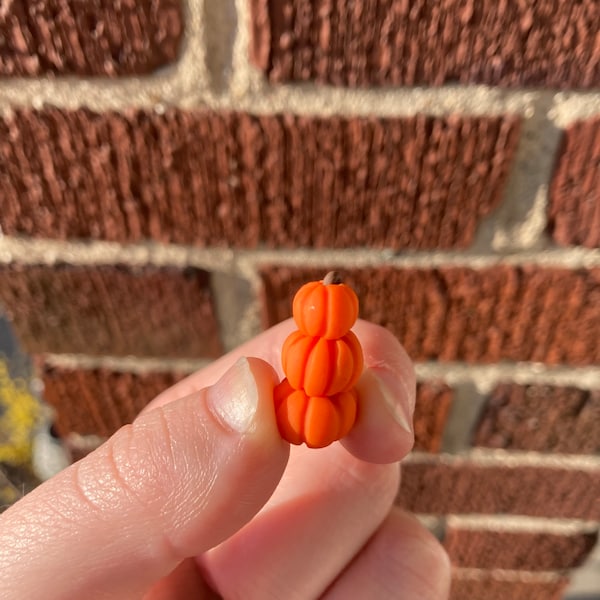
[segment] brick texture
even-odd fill
[[[595,454],[600,452],[600,390],[589,391],[572,388],[561,388],[545,386],[522,386],[514,384],[499,385],[487,401],[474,435],[474,445],[487,447],[548,452]]]
[[[0,195],[3,199],[0,223],[3,233],[56,238],[87,238],[126,242],[153,239],[163,242],[234,247],[378,247],[423,249],[465,247],[471,243],[479,221],[498,204],[520,132],[517,117],[498,117],[324,118],[293,116],[259,116],[169,110],[161,115],[140,110],[124,114],[50,109],[42,111],[20,110],[0,121]]]
[[[597,533],[582,533],[570,535],[563,535],[535,532],[516,532],[464,529],[449,527],[445,531],[444,545],[454,566],[483,569],[503,569],[533,571],[550,571],[573,568],[581,565],[590,553],[597,539]]]
[[[491,575],[477,579],[464,579],[455,576],[452,581],[450,600],[561,600],[568,581],[566,577],[560,578],[554,581],[539,581],[526,579],[520,580],[497,580]]]
[[[26,351],[33,353],[70,353],[172,357],[217,357],[221,351],[207,272],[192,269],[184,270],[153,268],[133,269],[116,266],[80,267],[63,265],[53,266],[14,266],[0,266],[0,299]]]
[[[140,374],[117,372],[105,369],[68,369],[46,366],[41,369],[41,375],[44,385],[43,399],[56,410],[55,430],[61,436],[74,432],[83,435],[109,436],[122,426],[133,421],[142,408],[157,395],[175,383],[181,376],[175,373],[159,372]]]
[[[273,0],[252,0],[253,24],[252,60],[274,81],[314,81],[336,85],[359,86],[461,83],[482,83],[506,86],[545,86],[562,88],[598,86],[600,79],[600,48],[597,43],[597,24],[600,20],[600,7],[595,0],[584,0],[576,3],[541,0],[534,2],[509,2],[462,0],[371,0],[367,2],[334,2],[330,0],[295,0],[288,2]]]
[[[550,233],[557,243],[564,246],[581,245],[592,248],[600,246],[600,118],[577,122],[565,130],[550,188],[550,195],[548,215]]]
[[[83,75],[119,76],[148,73],[177,59],[183,29],[182,14],[179,0],[152,0],[141,2],[133,0],[48,0],[10,1],[0,4],[0,76]]]
[[[422,382],[418,384],[414,418],[415,440],[415,449],[430,452],[439,452],[445,427],[452,401],[452,390],[444,384],[433,382]]]
[[[541,517],[576,518],[595,520],[600,519],[600,471],[586,471],[544,466],[523,466],[517,467],[480,465],[472,463],[447,464],[439,462],[408,462],[403,465],[402,482],[398,502],[407,509],[417,513],[430,514],[464,514],[473,513],[490,514],[503,513]]]
[[[503,360],[544,362],[550,364],[590,365],[600,363],[600,269],[573,270],[532,266],[497,266],[478,270],[460,267],[432,269],[399,269],[384,267],[345,271],[344,276],[355,288],[361,300],[361,316],[387,327],[401,340],[413,360],[467,361],[473,363],[491,363]],[[322,277],[327,270],[280,267],[265,267],[262,271],[264,286],[265,323],[270,325],[290,316],[292,296],[304,281]]]

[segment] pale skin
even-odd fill
[[[400,475],[399,461],[411,450],[413,439],[411,424],[415,398],[415,375],[405,351],[388,331],[360,320],[353,329],[363,345],[366,369],[358,385],[360,401],[358,425],[343,441],[318,451],[289,445],[280,439],[273,412],[272,389],[281,378],[280,351],[284,338],[296,327],[287,320],[157,396],[132,425],[125,426],[94,452],[36,489],[0,516],[0,597],[8,599],[177,599],[222,597],[228,599],[401,598],[405,600],[445,600],[449,595],[450,571],[447,557],[436,539],[413,517],[394,506]]]

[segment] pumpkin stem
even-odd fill
[[[340,275],[337,271],[331,271],[326,274],[326,275],[323,280],[323,285],[330,285],[334,284],[336,285],[341,284],[343,280],[342,279]]]

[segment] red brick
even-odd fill
[[[433,382],[420,382],[417,387],[417,395],[414,418],[415,440],[415,449],[431,452],[439,452],[445,427],[452,401],[452,390],[444,384]]]
[[[465,361],[471,363],[494,363],[501,360],[542,362],[552,364],[589,365],[600,364],[600,269],[574,270],[533,266],[496,266],[477,270],[464,267],[429,269],[383,267],[345,270],[344,275],[357,291],[361,302],[361,316],[388,328],[398,337],[414,360]],[[290,316],[292,296],[301,284],[310,279],[322,277],[327,269],[276,267],[263,267],[265,323],[270,325]]]
[[[505,86],[541,86],[561,88],[591,88],[600,84],[600,48],[595,40],[600,19],[600,7],[595,0],[583,0],[577,3],[540,0],[533,2],[510,2],[459,0],[372,0],[368,2],[334,2],[330,0],[295,0],[288,2],[273,0],[251,0],[253,16],[251,58],[273,81],[308,81],[347,86],[400,85],[459,83],[481,83]]]
[[[453,576],[450,600],[561,600],[565,589],[568,583],[568,579],[563,577],[547,581],[542,579],[536,580],[525,576],[520,580],[503,580],[495,578],[491,573],[476,579]]]
[[[566,388],[534,385],[524,386],[513,384],[505,384],[497,387],[487,401],[474,435],[474,445],[487,447],[548,452],[592,454],[600,453],[600,390],[588,391],[575,388]]]
[[[41,0],[36,2],[10,1],[0,8],[0,76],[82,75],[118,76],[148,73],[177,59],[183,31],[183,16],[179,0],[153,0],[149,2],[136,2],[132,0]]]
[[[450,463],[432,462],[404,462],[403,467],[402,482],[398,500],[401,505],[412,512],[427,514],[465,514],[472,513],[489,514],[504,513],[542,517],[577,518],[595,520],[600,519],[600,471],[571,469],[563,467],[531,466],[482,465],[467,461]]]
[[[181,378],[180,374],[168,372],[156,372],[141,374],[114,371],[107,369],[71,369],[46,366],[42,368],[41,375],[44,385],[43,399],[56,410],[55,428],[58,435],[63,436],[73,432],[83,435],[109,436],[122,426],[131,422],[148,402]]]
[[[564,134],[550,188],[548,213],[549,229],[554,240],[562,246],[581,245],[591,248],[600,247],[600,118],[596,118],[576,123],[567,128]]]
[[[578,533],[570,535],[562,535],[550,533],[478,530],[450,527],[445,530],[444,546],[450,557],[452,564],[459,567],[486,569],[499,569],[537,571],[551,571],[579,567],[590,553],[598,537],[597,533]]]
[[[20,110],[0,121],[0,195],[3,199],[0,224],[4,234],[56,238],[87,238],[126,242],[150,239],[168,243],[239,247],[375,247],[423,249],[465,247],[472,242],[479,220],[499,204],[521,126],[518,117],[450,117],[362,118],[226,114],[171,109],[161,115],[141,110],[120,114],[52,109],[40,111]]]
[[[136,269],[118,266],[28,266],[0,266],[0,299],[25,350],[31,353],[79,353],[95,355],[125,355],[179,357],[216,357],[222,352],[207,273],[196,269],[155,268],[151,267]]]

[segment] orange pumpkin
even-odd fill
[[[320,337],[310,337],[305,335],[300,331],[295,331],[290,334],[284,343],[282,350],[282,357],[283,369],[292,387],[296,389],[303,389],[308,396],[330,396],[349,390],[356,382],[362,373],[363,365],[363,356],[361,347],[357,337],[350,331],[340,339],[328,339]]]
[[[280,433],[283,438],[293,444],[305,443],[312,448],[324,447],[345,436],[353,426],[357,415],[357,393],[353,387],[360,376],[363,368],[363,353],[357,337],[350,330],[358,315],[358,299],[352,289],[342,283],[333,271],[321,281],[308,283],[299,290],[293,301],[293,314],[299,329],[288,336],[282,348],[282,362],[286,378],[274,390],[276,417]]]
[[[354,389],[331,396],[308,396],[304,390],[294,389],[286,378],[274,390],[275,407],[278,427],[282,438],[291,443],[297,445],[305,443],[312,448],[322,448],[343,437],[350,431],[356,419],[357,409],[357,395]]]
[[[335,272],[331,272],[321,281],[310,282],[301,287],[293,301],[293,313],[294,319],[300,331],[307,336],[334,339],[343,337],[351,328],[358,317],[359,306],[356,294],[350,287],[342,283]]]

